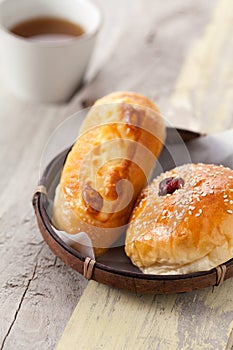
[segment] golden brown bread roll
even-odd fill
[[[53,222],[57,228],[72,234],[82,231],[87,232],[92,241],[96,255],[102,253],[119,237],[128,221],[131,212],[136,199],[142,189],[146,184],[155,164],[156,160],[160,153],[165,139],[165,127],[156,105],[144,96],[130,92],[117,92],[98,100],[89,112],[81,127],[81,135],[76,142],[66,160],[62,173],[60,183],[56,191],[53,214]]]
[[[153,180],[152,184],[143,191],[132,214],[130,226],[127,231],[125,251],[132,261],[136,265],[145,273],[158,274],[181,274],[199,271],[206,271],[225,262],[233,257],[233,170],[220,166],[205,164],[187,164],[162,174],[157,178]]]

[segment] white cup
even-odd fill
[[[100,27],[101,21],[101,17],[99,9],[93,4],[87,0],[4,0],[0,5],[0,52],[1,78],[5,81],[7,88],[16,95],[26,99],[43,102],[63,102],[67,101],[82,82],[86,70],[95,44],[97,33]],[[57,17],[67,19],[82,26],[85,32],[83,35],[62,41],[47,42],[30,40],[16,35],[10,32],[10,29],[20,22],[39,17]]]

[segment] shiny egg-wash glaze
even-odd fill
[[[104,252],[110,245],[114,243],[124,230],[138,195],[142,189],[147,183],[157,159],[162,149],[165,138],[165,127],[156,105],[144,96],[130,92],[118,92],[109,95],[97,101],[91,109],[83,123],[80,136],[68,156],[61,177],[60,185],[57,189],[54,204],[53,221],[58,228],[72,234],[82,231],[87,232],[92,241],[96,256]]]
[[[144,273],[161,274],[185,274],[200,271],[207,271],[227,261],[233,257],[233,170],[220,166],[208,164],[186,164],[163,174],[156,178],[148,188],[143,192],[131,217],[131,223],[126,236],[126,252],[134,264],[138,266]],[[174,192],[161,195],[159,186],[164,179],[173,178],[183,178],[183,186],[175,188]]]

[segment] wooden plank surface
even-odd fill
[[[183,108],[186,111],[194,111],[194,118],[197,124],[202,127],[202,131],[211,133],[232,127],[233,121],[233,25],[233,5],[231,0],[220,0],[217,5],[212,19],[205,29],[203,35],[195,44],[187,58],[183,66],[176,84],[171,100],[173,112]],[[182,122],[182,113],[181,115],[181,124]]]
[[[92,281],[88,285],[70,320],[56,350],[75,349],[157,349],[161,350],[186,349],[224,349],[228,350],[233,348],[233,296],[232,292],[233,280],[228,280],[220,288],[208,288],[190,293],[177,295],[144,296],[112,289]],[[174,92],[171,97],[171,103],[175,110],[193,110],[193,106],[191,96],[193,92],[198,90],[198,105],[194,111],[201,113],[203,106],[211,107],[211,113],[204,117],[194,119],[194,125],[208,129],[212,131],[228,127],[233,127],[232,110],[232,102],[229,98],[232,93],[231,79],[233,55],[233,46],[224,53],[224,48],[232,42],[233,24],[232,18],[233,10],[233,4],[228,0],[223,0],[218,2],[212,18],[203,35],[192,49],[182,68],[176,84]],[[211,105],[206,104],[212,89],[213,80],[218,83],[216,87],[227,106],[223,108],[222,100],[212,100],[216,103],[214,111]],[[216,73],[220,73],[220,78],[215,79]],[[211,50],[213,46],[214,58]],[[215,113],[216,109],[222,113]],[[220,63],[224,61],[224,66]],[[183,123],[183,118],[179,121]]]
[[[63,330],[86,285],[86,281],[78,274],[68,268],[52,254],[42,240],[37,228],[31,205],[31,197],[38,178],[40,157],[44,146],[53,130],[69,115],[81,108],[82,102],[88,99],[92,100],[114,90],[127,89],[135,90],[146,94],[158,103],[170,122],[178,122],[185,126],[199,126],[193,118],[193,111],[189,111],[182,120],[177,118],[181,113],[172,114],[174,110],[170,97],[183,61],[196,38],[201,37],[216,1],[202,0],[166,0],[162,2],[158,0],[112,0],[107,2],[103,0],[95,0],[103,9],[105,20],[88,75],[88,81],[69,103],[60,106],[36,104],[19,100],[6,91],[0,79],[0,159],[1,163],[0,172],[2,187],[0,194],[0,284],[1,288],[0,299],[0,349],[53,349]],[[104,344],[108,350],[115,341],[111,323],[117,328],[124,328],[119,319],[125,302],[129,311],[139,309],[137,316],[145,308],[152,323],[138,324],[148,333],[152,343],[156,321],[148,306],[152,305],[152,310],[157,309],[156,315],[167,315],[173,304],[176,316],[168,321],[174,329],[179,312],[173,297],[166,299],[159,297],[154,302],[148,297],[133,296],[128,298],[127,294],[112,290],[91,281],[78,307],[81,314],[86,321],[86,308],[94,308],[94,319],[98,320],[99,331],[104,322],[112,321],[107,325],[109,340],[106,332]],[[174,345],[178,338],[174,338],[168,334],[165,323],[158,330],[158,337],[167,336]],[[188,328],[191,322],[190,314],[186,325],[185,319],[187,315],[184,310],[182,321],[185,337],[189,337]],[[178,306],[185,309],[193,299],[184,300],[184,306],[180,295]],[[229,331],[224,328],[221,342],[226,343]],[[103,299],[105,307],[104,312],[105,318],[100,318]],[[95,328],[94,320],[88,331],[89,337]],[[95,345],[92,341],[92,349],[101,348],[101,342]],[[108,304],[115,310],[112,319]],[[226,310],[226,326],[230,314]],[[129,325],[133,317],[129,317],[125,324]],[[128,327],[123,335],[129,338]],[[222,309],[219,302],[216,310]],[[141,339],[141,344],[150,341]],[[96,306],[92,302],[96,297]],[[96,342],[100,335],[96,334]],[[122,344],[118,343],[119,349]]]
[[[26,349],[39,348],[49,348],[53,345],[57,336],[64,326],[64,320],[69,318],[73,308],[84,288],[86,283],[82,277],[64,266],[48,249],[38,233],[31,204],[31,198],[38,176],[39,167],[38,163],[43,147],[51,131],[55,126],[59,117],[57,109],[39,107],[31,109],[30,106],[9,98],[7,102],[5,99],[1,106],[8,106],[8,110],[1,111],[1,118],[7,118],[4,122],[4,130],[1,134],[1,150],[0,159],[2,165],[0,169],[2,184],[0,214],[0,223],[1,227],[0,234],[1,269],[0,280],[1,290],[0,301],[1,319],[0,326],[1,348],[12,349]],[[62,304],[63,308],[62,316],[60,310]],[[16,107],[20,112],[19,116]],[[33,112],[33,117],[29,116]],[[38,127],[41,122],[42,126]]]
[[[136,295],[126,292],[112,289],[93,281],[88,285],[67,326],[64,334],[56,350],[73,349],[96,349],[112,349],[121,350],[128,349],[167,350],[184,349],[201,350],[206,349],[215,350],[231,349],[231,344],[227,345],[233,326],[233,308],[232,281],[228,281],[221,287],[213,292],[211,288],[186,294],[172,295]]]

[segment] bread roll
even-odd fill
[[[86,117],[81,128],[81,134],[67,157],[62,173],[60,183],[56,191],[53,214],[53,222],[57,228],[72,234],[82,231],[87,232],[95,249],[95,254],[98,255],[102,253],[118,239],[127,223],[135,201],[141,190],[147,183],[156,161],[162,149],[165,138],[165,127],[156,105],[144,96],[129,92],[117,92],[109,95],[97,101]]]
[[[153,180],[151,185],[143,191],[132,214],[130,226],[127,231],[125,251],[132,261],[136,265],[145,273],[154,274],[182,274],[208,270],[225,262],[233,257],[233,170],[221,166],[202,164],[186,164],[165,173]]]

